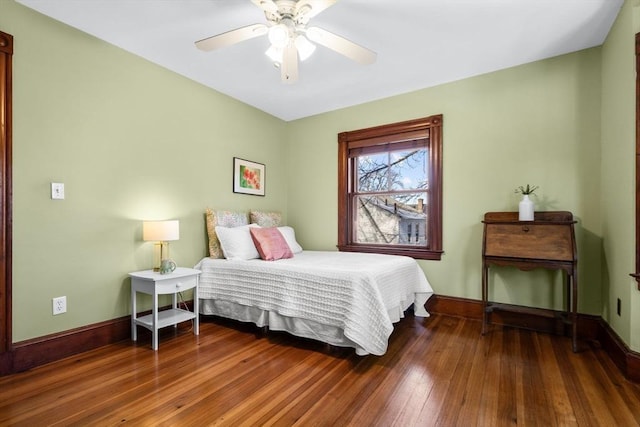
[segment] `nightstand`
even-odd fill
[[[158,350],[158,329],[168,326],[177,327],[178,323],[189,320],[194,319],[193,331],[195,336],[199,334],[198,302],[198,286],[200,271],[195,269],[178,267],[170,274],[161,274],[152,270],[141,271],[130,273],[131,281],[131,297],[132,313],[131,326],[132,340],[137,341],[137,331],[136,326],[140,325],[152,331],[152,350]],[[148,315],[137,317],[136,300],[136,292],[141,292],[152,296],[153,302],[152,312]],[[180,309],[177,304],[177,293],[193,288],[193,304],[194,312]],[[158,296],[162,294],[172,294],[172,308],[158,312]]]

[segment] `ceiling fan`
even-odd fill
[[[333,33],[318,27],[307,27],[310,19],[334,4],[338,0],[250,0],[263,10],[268,24],[256,23],[200,40],[195,42],[196,47],[204,51],[209,51],[217,49],[267,34],[272,45],[266,52],[276,66],[280,68],[282,81],[286,83],[294,83],[298,78],[298,59],[303,61],[311,55],[316,47],[312,42],[326,47],[349,58],[362,64],[370,64],[376,61],[376,53]]]

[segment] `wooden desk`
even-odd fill
[[[574,222],[571,212],[558,211],[554,212],[535,212],[533,221],[518,221],[518,212],[489,212],[484,215],[482,291],[483,307],[483,316],[482,335],[486,333],[491,314],[494,309],[507,309],[504,305],[488,302],[488,272],[490,265],[505,266],[514,266],[522,270],[530,270],[535,268],[558,269],[565,271],[567,276],[567,305],[565,314],[572,327],[572,340],[573,352],[577,351],[577,304],[578,300],[577,279],[577,253],[575,241]],[[537,309],[522,308],[522,313]]]

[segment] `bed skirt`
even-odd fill
[[[199,305],[201,314],[218,316],[244,322],[250,322],[261,328],[266,327],[271,330],[286,332],[299,337],[317,340],[334,346],[354,348],[357,355],[362,356],[368,355],[368,352],[345,336],[342,328],[321,324],[312,320],[283,316],[276,312],[226,301],[210,299],[200,299]],[[413,301],[407,301],[405,306],[389,310],[389,316],[394,324],[404,317],[404,312],[412,305]],[[420,314],[416,310],[416,316]]]

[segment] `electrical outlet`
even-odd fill
[[[57,297],[52,299],[53,305],[53,315],[56,315],[64,313],[67,311],[67,305],[66,296],[61,296],[63,297]]]
[[[63,199],[65,198],[64,193],[64,183],[56,183],[52,182],[51,185],[51,198],[54,199]]]
[[[621,316],[621,302],[620,298],[617,298],[617,315],[620,316]]]

